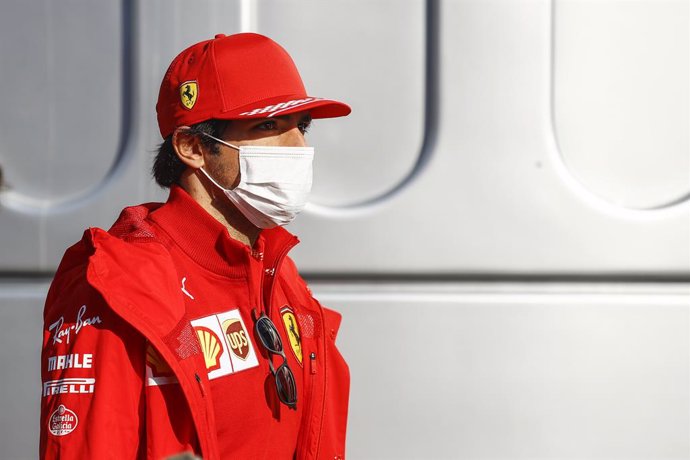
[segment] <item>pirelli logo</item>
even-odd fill
[[[47,381],[43,383],[43,397],[61,394],[90,394],[94,393],[96,378],[65,378],[62,379]]]

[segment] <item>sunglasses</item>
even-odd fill
[[[296,409],[297,397],[297,389],[294,375],[287,363],[286,355],[283,350],[282,341],[274,324],[262,311],[260,318],[255,319],[255,331],[259,338],[263,346],[268,352],[282,357],[283,363],[275,369],[272,361],[269,356],[269,365],[271,373],[274,375],[277,392],[280,401],[292,409]]]

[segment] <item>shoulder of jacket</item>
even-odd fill
[[[330,329],[334,338],[340,326],[342,315],[337,311],[322,305],[314,295],[306,281],[301,277],[293,260],[286,256],[283,265],[283,270],[282,282],[290,284],[292,289],[299,288],[302,292],[308,296],[315,310],[319,311],[323,317],[326,327]]]
[[[102,274],[106,271],[112,274],[119,272],[126,272],[135,268],[141,261],[145,261],[148,268],[163,273],[170,270],[173,264],[165,242],[155,238],[121,238],[94,226],[84,231],[82,239],[67,249],[58,267],[48,292],[46,303],[46,310],[53,299],[59,294],[87,288],[92,285],[89,274],[89,270]],[[127,278],[120,278],[123,282]]]
[[[286,256],[282,264],[280,272],[280,282],[287,283],[294,289],[298,287],[299,288],[311,296],[312,293],[306,282],[300,274],[294,262],[290,257]]]

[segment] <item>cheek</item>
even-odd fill
[[[234,151],[232,152],[224,152],[217,156],[213,156],[213,158],[209,163],[209,172],[216,181],[225,188],[232,189],[236,187],[240,182],[239,163],[239,156],[238,152]]]

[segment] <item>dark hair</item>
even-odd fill
[[[186,166],[177,156],[172,144],[172,135],[169,135],[160,145],[151,170],[152,176],[158,185],[164,188],[169,188],[171,185],[179,183],[179,179],[186,168]],[[190,133],[195,134],[205,133],[215,137],[220,138],[229,123],[228,120],[211,119],[206,121],[190,126]],[[207,137],[202,135],[200,139],[203,145],[213,154],[218,154],[219,150],[218,143]]]

